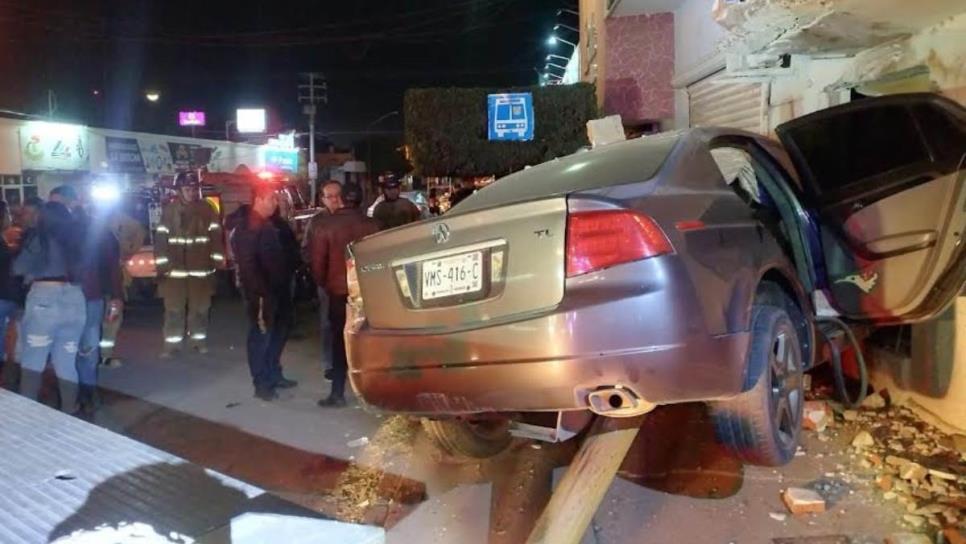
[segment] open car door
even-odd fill
[[[907,94],[861,100],[804,116],[779,126],[776,130],[802,178],[805,203],[819,214],[825,266],[825,292],[832,306],[843,315],[854,320],[878,323],[905,323],[929,319],[943,310],[961,290],[966,280],[966,262],[961,236],[966,225],[966,165],[966,109],[954,102],[934,94]]]

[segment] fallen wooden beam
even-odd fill
[[[630,418],[611,418],[597,417],[564,476],[559,483],[528,539],[527,544],[579,544],[602,500],[621,465],[641,426],[644,415]]]

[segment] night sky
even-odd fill
[[[571,14],[555,15],[558,8],[573,8],[573,3],[559,0],[395,0],[234,2],[205,0],[173,0],[150,2],[134,0],[0,0],[0,108],[30,113],[47,113],[47,89],[53,89],[59,102],[58,118],[102,126],[178,134],[177,110],[198,109],[208,112],[207,137],[223,138],[225,121],[233,118],[235,107],[264,106],[270,110],[270,130],[305,129],[306,121],[296,100],[300,71],[321,71],[327,76],[329,104],[321,108],[317,127],[340,143],[356,140],[370,122],[387,112],[400,109],[406,88],[433,86],[507,86],[533,84],[549,48],[544,44],[555,21],[576,26]],[[397,116],[380,123],[374,130],[399,131],[403,121]],[[147,88],[157,89],[163,96],[158,104],[148,103],[143,96]]]

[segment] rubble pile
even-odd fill
[[[395,416],[385,420],[371,440],[367,438],[354,440],[349,443],[350,447],[363,447],[361,458],[342,473],[335,488],[336,499],[338,506],[338,517],[343,520],[354,522],[372,521],[365,518],[377,506],[389,507],[386,501],[391,501],[395,494],[385,488],[393,484],[386,479],[394,472],[401,473],[398,464],[409,462],[418,426],[413,419],[401,416]]]
[[[811,400],[805,407],[805,428],[816,432],[820,441],[827,442],[830,436],[824,430],[834,428],[847,439],[852,469],[846,479],[853,481],[867,481],[882,499],[893,502],[903,510],[902,521],[910,532],[907,540],[894,538],[896,542],[932,542],[924,533],[936,534],[938,542],[965,542],[957,539],[966,531],[966,437],[946,434],[918,418],[912,411],[904,407],[889,406],[888,396],[876,393],[868,397],[859,410],[848,410],[833,402]],[[825,417],[826,410],[834,413],[834,417]],[[916,534],[928,540],[915,540]],[[796,512],[785,498],[790,511]]]

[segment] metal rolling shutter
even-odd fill
[[[690,126],[718,126],[738,128],[753,132],[763,132],[763,85],[759,83],[746,83],[716,82],[718,75],[713,75],[687,87],[689,98]]]

